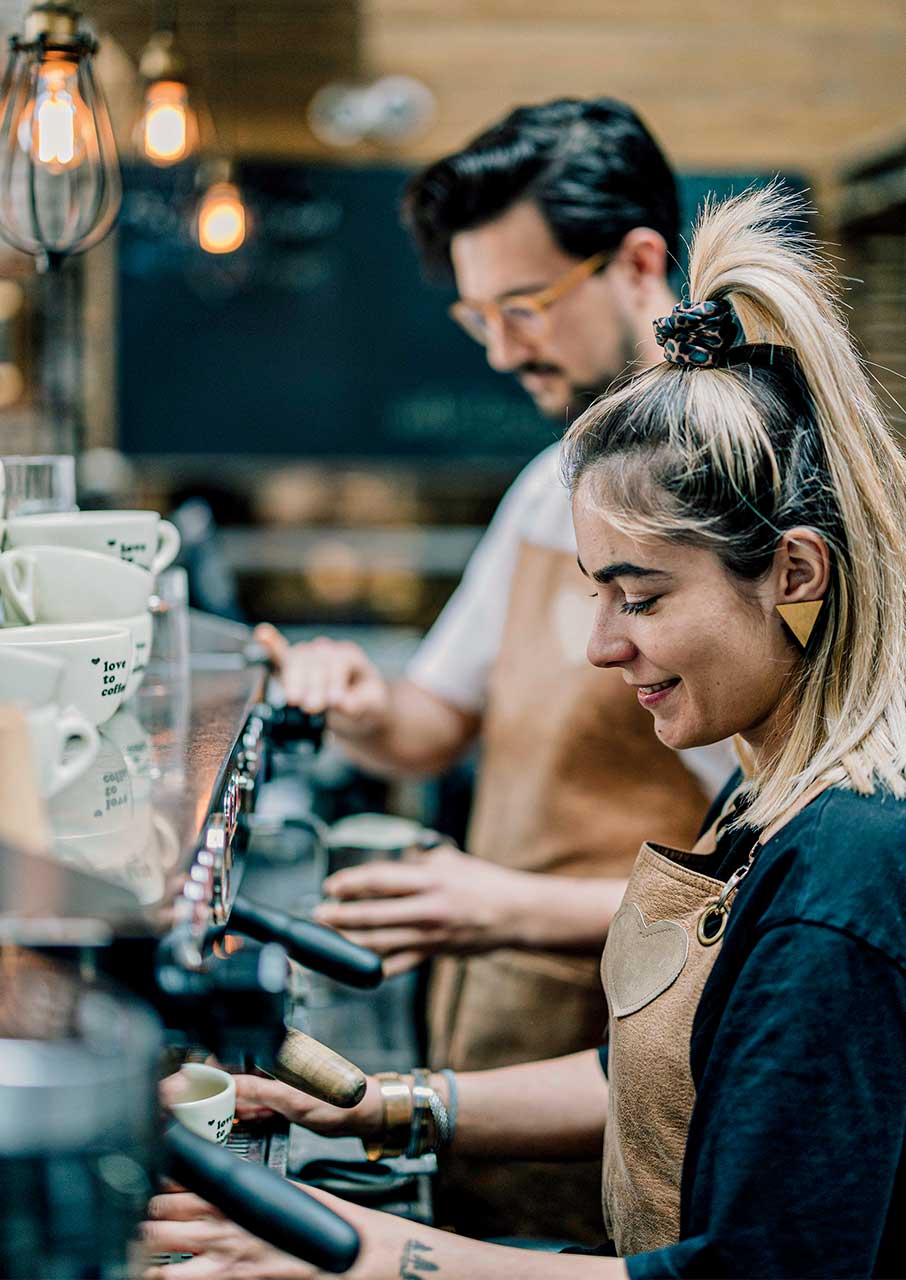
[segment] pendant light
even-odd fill
[[[207,162],[200,172],[200,184],[202,191],[196,210],[196,234],[199,246],[207,253],[218,255],[232,253],[239,249],[246,240],[248,229],[247,213],[239,188],[234,179],[234,169],[228,160],[215,159]]]
[[[201,193],[196,207],[194,229],[198,244],[204,252],[216,255],[235,253],[245,242],[249,231],[249,220],[245,204],[235,177],[235,168],[233,162],[221,155],[211,157],[200,166],[196,182]],[[229,33],[232,63],[232,87],[235,100],[238,96],[238,38],[237,7],[234,2],[230,6],[227,27]],[[236,140],[236,126],[234,120],[232,130],[234,144]]]
[[[176,47],[174,28],[154,31],[142,54],[138,69],[145,82],[143,110],[138,126],[136,141],[139,152],[145,159],[159,167],[168,167],[189,158],[199,147],[199,125],[198,112],[191,100],[185,64]]]
[[[34,3],[25,17],[24,34],[10,37],[10,55],[0,96],[0,234],[13,246],[36,257],[39,271],[58,264],[66,255],[83,252],[101,240],[114,223],[121,202],[121,181],[115,144],[107,108],[91,67],[98,45],[92,34],[79,29],[79,13],[67,3]]]

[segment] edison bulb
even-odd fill
[[[202,249],[211,254],[231,253],[240,248],[246,237],[246,211],[237,188],[233,183],[224,182],[213,185],[205,194],[198,209],[198,240]]]
[[[148,87],[145,97],[145,106],[141,124],[141,149],[148,160],[162,166],[174,164],[185,158],[193,150],[197,131],[193,112],[189,106],[186,85],[178,81],[157,81]]]
[[[79,92],[77,64],[58,52],[49,51],[39,66],[34,99],[22,114],[17,131],[18,146],[37,163],[54,172],[75,168],[86,158],[86,138],[92,135],[92,120],[90,110]]]

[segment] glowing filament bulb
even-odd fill
[[[142,134],[142,146],[145,156],[157,164],[172,164],[185,157],[190,149],[189,141],[190,119],[185,86],[175,81],[161,81],[150,85],[146,95]]]
[[[242,245],[246,237],[246,212],[235,184],[224,182],[213,185],[202,199],[198,214],[198,237],[201,248],[207,252],[217,254],[234,252]]]
[[[84,145],[82,137],[90,113],[77,88],[77,67],[71,62],[47,60],[42,64],[39,72],[34,103],[29,105],[21,117],[17,132],[19,147],[26,152],[31,152],[35,162],[55,172],[79,165],[84,158]]]
[[[66,165],[73,160],[75,152],[75,107],[71,97],[65,90],[50,89],[39,97],[36,108],[37,156],[40,163]]]

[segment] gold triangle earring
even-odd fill
[[[777,612],[783,621],[790,629],[803,650],[807,645],[824,602],[822,598],[815,601],[809,601],[775,606]]]

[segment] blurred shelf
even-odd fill
[[[223,554],[236,572],[304,572],[312,556],[333,548],[352,553],[362,571],[389,567],[413,572],[421,576],[459,576],[485,530],[480,526],[390,528],[372,527],[316,526],[307,528],[273,529],[225,527],[219,533]]]

